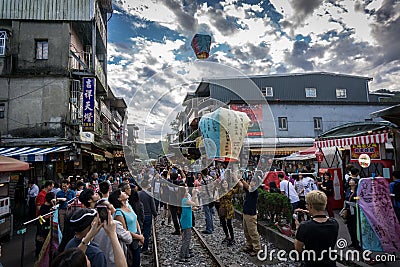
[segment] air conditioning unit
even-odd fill
[[[76,104],[77,102],[77,98],[70,98],[70,103],[72,104]]]
[[[72,119],[71,122],[72,125],[79,125],[80,120],[78,119]]]

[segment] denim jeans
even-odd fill
[[[208,204],[204,205],[203,206],[204,213],[205,215],[206,227],[206,231],[210,232],[211,234],[214,230],[213,221],[211,212],[210,208]]]
[[[152,216],[146,215],[144,219],[143,229],[144,241],[142,248],[142,251],[147,251],[148,249],[150,235],[151,231],[152,221]]]
[[[182,243],[180,251],[179,256],[181,259],[188,258],[189,256],[189,252],[191,237],[191,233],[192,229],[190,228],[186,228],[188,229],[183,229],[182,232],[183,237],[182,238]]]
[[[133,250],[133,263],[132,267],[139,267],[141,266],[140,261],[141,263],[140,258],[141,260],[140,251],[140,247],[135,250]],[[130,265],[129,267],[131,267]]]

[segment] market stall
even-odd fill
[[[10,234],[12,221],[11,217],[10,204],[10,194],[12,190],[12,186],[10,186],[12,183],[13,172],[20,171],[25,171],[30,169],[29,163],[24,162],[11,158],[0,155],[0,238],[4,237]]]

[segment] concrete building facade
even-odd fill
[[[314,73],[288,74],[284,75],[264,75],[245,77],[232,77],[213,79],[203,79],[195,93],[188,94],[185,100],[186,110],[179,115],[180,129],[178,136],[178,142],[186,142],[189,136],[197,129],[196,122],[205,114],[214,110],[220,106],[232,107],[236,105],[252,106],[254,112],[261,112],[258,117],[261,130],[258,134],[247,137],[243,145],[254,155],[264,154],[287,155],[312,146],[316,137],[329,129],[348,123],[372,120],[368,114],[391,105],[380,101],[392,95],[370,93],[368,82],[373,78],[333,73],[318,72]],[[261,107],[261,111],[256,111]]]
[[[123,122],[127,106],[124,100],[115,96],[109,87],[107,81],[107,22],[112,12],[112,0],[0,0],[0,125],[1,147],[37,147],[66,146],[62,153],[53,155],[53,162],[63,162],[63,167],[57,169],[63,173],[69,170],[89,172],[106,166],[111,161],[115,150],[122,150]],[[84,105],[83,100],[83,78],[95,78],[93,121],[95,126],[90,129],[82,129]],[[34,175],[49,177],[56,174],[44,175],[45,170]],[[99,164],[85,165],[85,162],[98,161]],[[11,155],[18,158],[18,151]],[[46,166],[50,164],[42,162]]]

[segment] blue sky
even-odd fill
[[[130,105],[129,120],[146,129],[147,133],[142,133],[142,139],[156,140],[169,131],[166,126],[179,110],[178,106],[187,92],[195,88],[193,81],[201,79],[201,75],[189,78],[176,75],[188,72],[183,67],[197,62],[190,44],[195,33],[205,33],[212,36],[212,42],[210,56],[206,61],[216,63],[236,69],[247,75],[254,75],[324,71],[372,77],[370,91],[386,88],[395,91],[400,90],[400,48],[400,2],[393,0],[324,0],[253,0],[249,1],[133,0],[114,0],[114,12],[108,23],[108,76],[109,84],[117,96],[123,96]],[[172,75],[165,75],[166,69],[174,70]],[[181,86],[188,83],[192,86]]]

